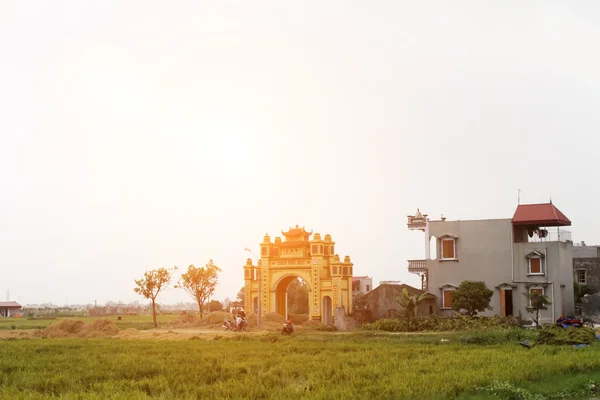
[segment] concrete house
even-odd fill
[[[352,276],[352,294],[366,294],[373,290],[372,278],[365,276]]]
[[[425,232],[425,260],[408,260],[408,271],[420,275],[423,290],[438,296],[437,307],[441,316],[449,316],[454,312],[451,308],[453,292],[463,280],[484,281],[494,292],[490,305],[494,308],[480,315],[520,316],[528,321],[530,314],[527,309],[531,305],[523,293],[541,293],[549,297],[553,304],[541,313],[541,322],[548,323],[553,322],[561,316],[573,315],[574,309],[573,280],[573,246],[570,233],[560,228],[571,225],[571,221],[551,203],[519,205],[512,218],[483,220],[448,221],[444,218],[432,220],[418,210],[416,214],[408,217],[408,228]]]
[[[5,302],[0,302],[0,317],[10,317],[16,315],[20,316],[21,312],[22,306],[16,302],[12,301],[9,301]]]

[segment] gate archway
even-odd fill
[[[251,259],[247,259],[244,269],[245,287],[245,306],[247,310],[253,309],[252,299],[256,297],[260,298],[262,314],[276,312],[285,317],[287,316],[287,288],[293,280],[299,278],[309,287],[309,318],[318,321],[330,320],[334,308],[343,306],[348,314],[352,309],[352,278],[353,266],[349,256],[345,256],[343,262],[335,252],[335,243],[328,233],[322,240],[320,233],[313,234],[297,226],[281,233],[285,238],[276,237],[273,242],[267,233],[260,245],[260,258],[257,265],[253,264]]]

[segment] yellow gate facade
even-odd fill
[[[260,258],[257,265],[253,264],[251,259],[247,259],[244,269],[245,287],[245,309],[256,312],[259,300],[261,304],[261,314],[275,312],[287,318],[287,287],[294,279],[299,278],[307,284],[309,292],[309,318],[328,324],[332,323],[333,309],[344,306],[346,313],[350,313],[352,309],[352,274],[353,266],[349,256],[345,256],[343,262],[335,252],[335,243],[328,233],[323,239],[319,233],[308,232],[303,228],[297,226],[281,233],[286,240],[276,237],[273,242],[267,233],[260,245]]]

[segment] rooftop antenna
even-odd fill
[[[520,199],[521,189],[518,189],[518,205],[520,205]]]

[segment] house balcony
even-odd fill
[[[422,274],[427,272],[426,260],[408,260],[408,271],[412,273]]]
[[[547,242],[568,242],[572,241],[571,232],[562,229],[552,228],[540,228],[538,231],[529,233],[528,242],[532,243]]]

